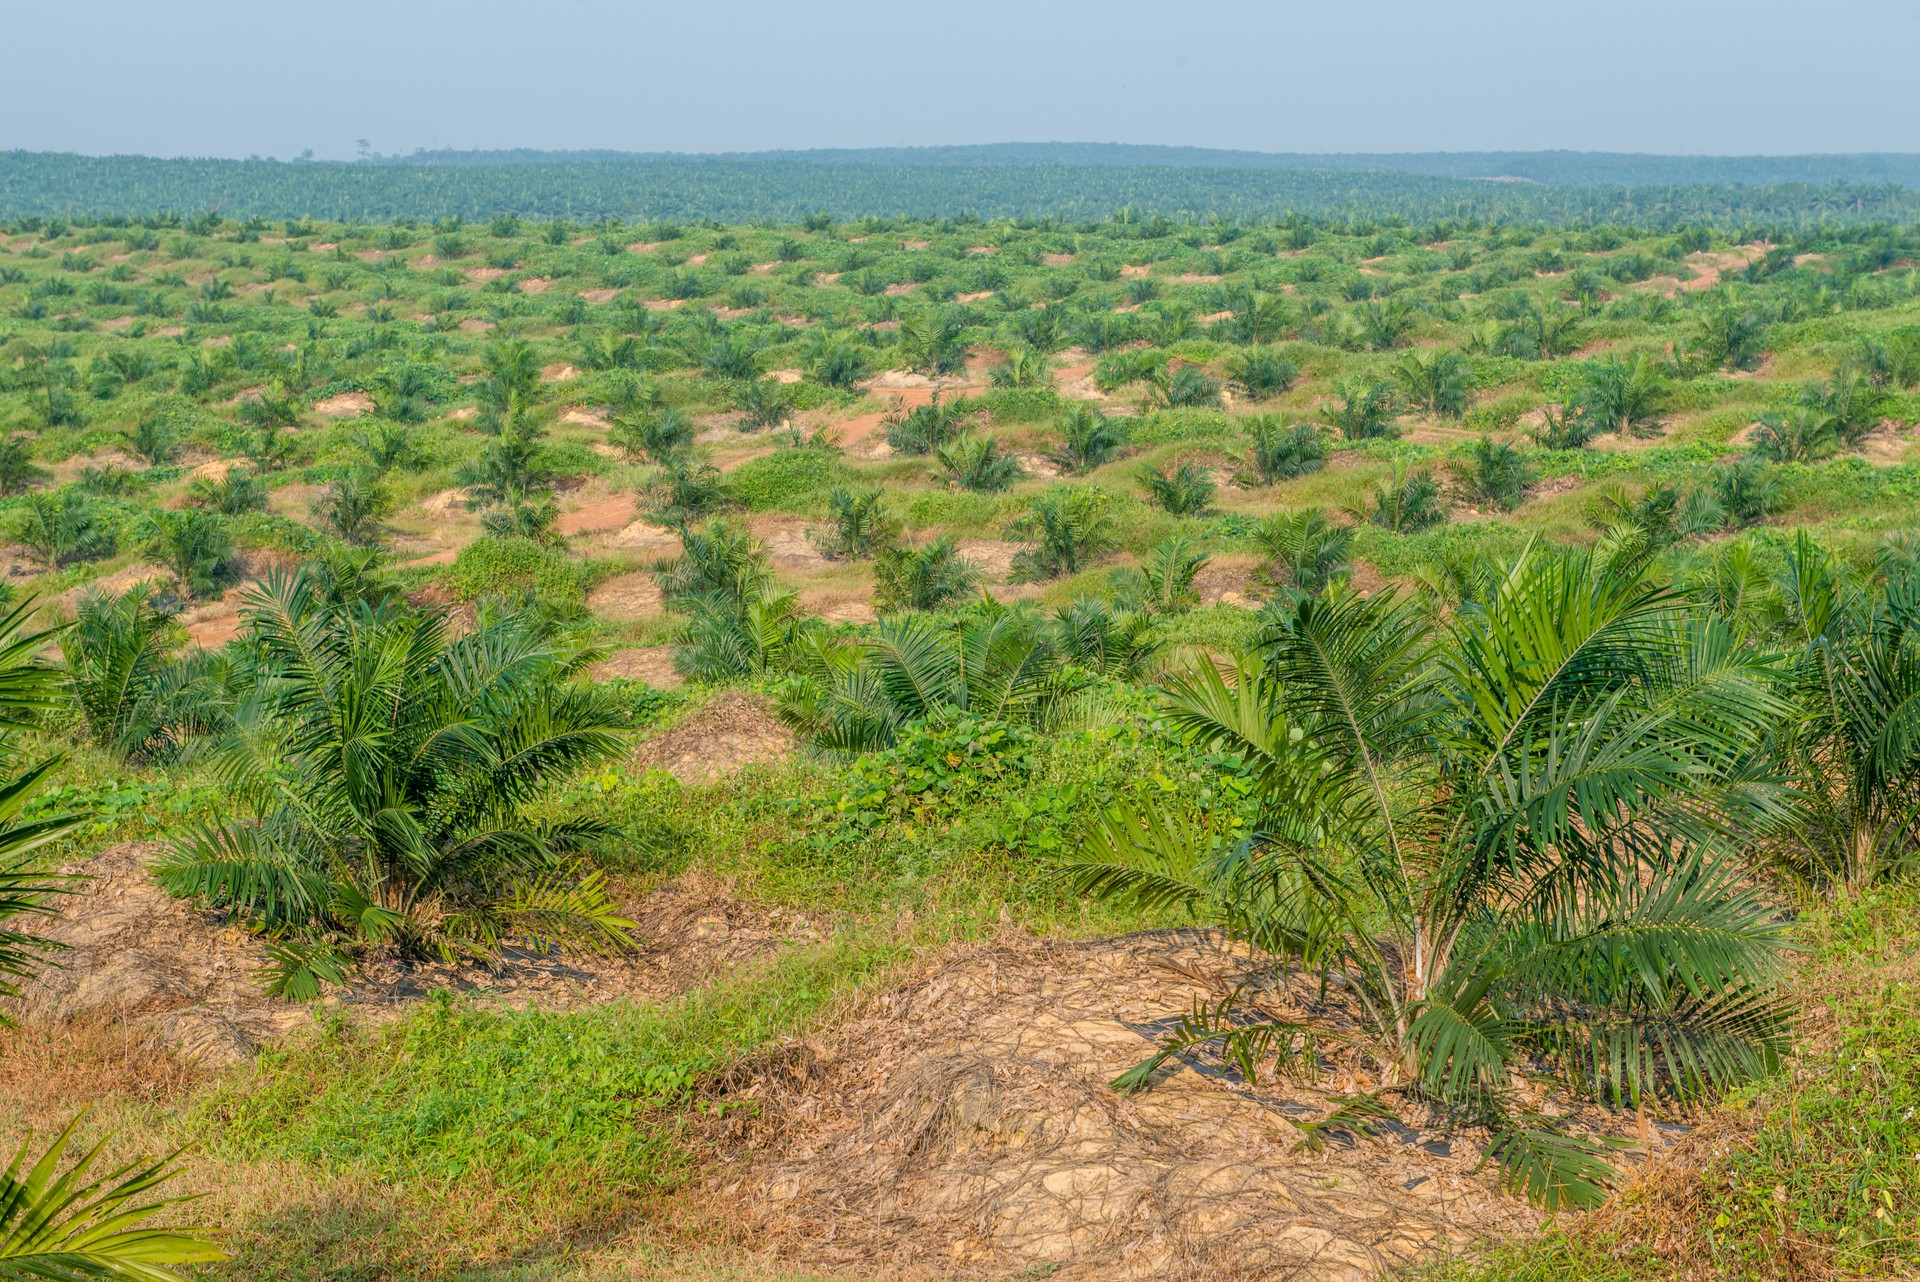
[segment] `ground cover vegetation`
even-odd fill
[[[19,220],[0,228],[0,775],[0,1065],[1,1137],[23,1155],[0,1181],[0,1276],[473,1277],[812,1276],[723,1212],[738,1139],[773,1108],[757,1087],[931,956],[1009,933],[1071,941],[1198,924],[1246,973],[1163,1011],[1101,1097],[1147,1101],[1189,1063],[1230,1091],[1340,1081],[1302,1133],[1302,1160],[1389,1143],[1397,1127],[1450,1135],[1516,1203],[1562,1214],[1545,1236],[1441,1266],[1483,1277],[1898,1274],[1920,1266],[1912,879],[1920,828],[1920,233],[1893,224],[1565,226],[1379,215],[1366,221],[974,220],[320,222],[173,216]],[[250,958],[244,991],[306,1023],[238,1068],[196,1064],[140,1010],[48,1017],[31,990],[63,957],[42,929],[97,886],[60,873],[132,841],[164,899]],[[486,1005],[486,980],[564,961],[578,990],[696,941],[719,957],[755,920],[767,946],[591,998]],[[660,924],[660,904],[723,884],[727,913]],[[1658,1127],[1699,1127],[1669,1152]]]

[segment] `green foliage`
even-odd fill
[[[874,609],[883,615],[907,611],[936,611],[955,605],[974,595],[980,586],[980,569],[959,554],[957,544],[951,535],[942,535],[918,547],[895,544],[882,547],[876,552]]]
[[[448,588],[461,600],[474,601],[485,597],[529,594],[551,603],[578,603],[583,601],[591,583],[587,568],[563,553],[527,538],[487,536],[476,540],[459,551],[447,575]]]
[[[530,615],[484,617],[470,634],[453,639],[442,616],[335,605],[318,596],[308,578],[275,576],[249,593],[245,616],[261,659],[235,709],[234,728],[215,745],[212,760],[239,813],[175,839],[155,873],[167,890],[241,913],[278,935],[270,989],[293,999],[316,997],[320,981],[341,982],[352,950],[405,956],[490,957],[509,939],[542,951],[557,942],[590,950],[626,948],[628,922],[616,914],[597,873],[580,871],[569,856],[595,822],[537,823],[528,810],[558,780],[616,755],[623,719],[604,694],[565,681],[590,654],[554,644]]]
[[[31,1140],[24,1143],[0,1178],[0,1276],[38,1282],[91,1282],[96,1279],[120,1279],[126,1282],[164,1282],[184,1276],[170,1266],[220,1261],[227,1257],[200,1228],[162,1229],[149,1221],[190,1197],[156,1195],[155,1191],[178,1175],[177,1153],[157,1160],[142,1158],[97,1175],[93,1171],[105,1142],[79,1153],[68,1166],[67,1157],[80,1118],[76,1118],[39,1157],[31,1158]]]
[[[1340,977],[1389,1083],[1414,1085],[1444,1109],[1494,1119],[1489,1152],[1509,1185],[1550,1206],[1595,1204],[1613,1177],[1596,1144],[1510,1102],[1509,1073],[1542,1058],[1563,1086],[1616,1109],[1656,1096],[1692,1100],[1771,1072],[1786,1042],[1786,1007],[1777,993],[1782,926],[1721,852],[1772,821],[1787,794],[1749,761],[1784,712],[1761,654],[1742,648],[1730,628],[1693,619],[1675,598],[1585,554],[1532,553],[1513,568],[1490,599],[1441,628],[1392,597],[1306,597],[1259,636],[1231,682],[1208,664],[1171,683],[1164,712],[1182,734],[1250,757],[1258,815],[1246,839],[1219,845],[1181,816],[1155,806],[1114,812],[1092,825],[1074,878],[1085,893],[1190,912],[1281,962]],[[1211,1047],[1247,1072],[1265,1063],[1286,1072],[1339,1026],[1237,1019],[1231,1000],[1183,1019],[1156,1059]],[[1122,1084],[1144,1086],[1145,1064]]]
[[[1015,523],[1012,533],[1031,544],[1013,557],[1012,576],[1015,582],[1045,581],[1078,572],[1118,545],[1118,531],[1107,494],[1095,488],[1057,485],[1035,498],[1028,512]]]

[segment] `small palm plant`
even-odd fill
[[[219,661],[211,656],[180,657],[186,636],[175,621],[154,606],[150,584],[138,584],[117,595],[90,593],[81,596],[72,629],[60,635],[61,651],[91,740],[125,761],[152,761],[174,758],[193,738],[210,732],[223,722]]]
[[[992,437],[970,433],[964,433],[935,448],[934,455],[939,466],[932,474],[936,480],[943,480],[956,488],[977,492],[994,492],[1008,488],[1023,474],[1018,458],[1000,453]]]
[[[1356,519],[1399,533],[1417,532],[1445,522],[1448,514],[1443,499],[1441,487],[1431,468],[1396,462],[1389,476],[1358,502],[1349,506],[1349,512]]]
[[[837,486],[828,497],[828,525],[809,529],[808,538],[828,560],[867,559],[897,541],[901,524],[887,513],[882,489],[855,491]]]
[[[1193,585],[1198,573],[1212,560],[1187,536],[1176,532],[1156,546],[1137,568],[1125,568],[1114,574],[1115,599],[1126,608],[1151,615],[1178,615],[1198,604],[1200,597]]]
[[[1841,886],[1856,894],[1879,880],[1904,873],[1920,862],[1920,571],[1889,558],[1885,579],[1876,587],[1802,532],[1797,536],[1777,585],[1795,648],[1789,677],[1801,715],[1790,723],[1782,738],[1799,787],[1785,848],[1788,863],[1811,882]]]
[[[142,1159],[94,1177],[91,1172],[105,1142],[83,1152],[62,1172],[79,1121],[77,1117],[40,1157],[30,1161],[31,1139],[24,1143],[0,1178],[0,1277],[30,1282],[171,1282],[184,1276],[168,1266],[214,1262],[228,1258],[200,1229],[160,1228],[149,1223],[155,1216],[192,1198],[154,1196],[154,1190],[176,1176],[175,1154],[158,1160]]]
[[[154,509],[145,514],[137,528],[144,543],[146,554],[169,571],[182,598],[189,599],[215,588],[214,578],[231,555],[232,545],[223,519],[214,513],[190,510],[176,511]]]
[[[1601,1145],[1521,1101],[1510,1083],[1531,1073],[1611,1109],[1693,1101],[1771,1070],[1787,1045],[1788,1011],[1777,993],[1786,927],[1742,878],[1731,852],[1782,813],[1782,789],[1753,765],[1767,734],[1787,715],[1760,656],[1721,622],[1698,618],[1681,598],[1584,553],[1529,553],[1510,568],[1488,601],[1444,626],[1393,596],[1305,598],[1263,631],[1231,681],[1208,663],[1172,683],[1164,709],[1176,731],[1247,763],[1258,801],[1249,835],[1223,845],[1165,809],[1116,810],[1093,825],[1073,877],[1088,894],[1188,913],[1337,993],[1364,1033],[1354,1045],[1377,1067],[1378,1093],[1486,1125],[1507,1184],[1552,1207],[1593,1204],[1613,1177]],[[1155,1056],[1115,1082],[1139,1090],[1167,1058],[1214,1047],[1244,1073],[1304,1071],[1317,1051],[1351,1036],[1304,1004],[1299,1014],[1247,1010],[1239,995],[1185,1016]]]
[[[567,679],[595,654],[552,643],[532,617],[495,615],[456,639],[441,614],[328,603],[305,574],[274,574],[248,593],[243,614],[258,654],[252,689],[241,689],[233,728],[210,753],[237,813],[177,839],[156,866],[156,878],[169,892],[237,911],[275,936],[270,991],[296,1000],[317,996],[322,981],[340,982],[358,954],[491,958],[506,939],[607,951],[626,947],[628,926],[607,897],[599,874],[580,869],[575,851],[599,826],[535,819],[530,808],[574,772],[606,761],[621,750],[624,715],[605,693]]]
[[[1095,488],[1058,485],[1037,496],[1027,514],[1015,523],[1011,532],[1029,542],[1030,546],[1014,555],[1011,578],[1016,582],[1043,581],[1077,573],[1118,545],[1118,532],[1107,495]]]
[[[1248,460],[1253,476],[1263,485],[1271,485],[1315,472],[1324,467],[1328,452],[1325,433],[1312,423],[1290,423],[1278,415],[1261,414],[1248,418],[1247,425],[1250,441]]]
[[[977,593],[982,575],[978,567],[960,555],[954,537],[944,534],[920,547],[892,544],[880,548],[876,555],[874,608],[881,615],[905,611],[934,611],[958,604]]]
[[[1280,513],[1266,519],[1254,534],[1269,559],[1275,580],[1301,593],[1317,596],[1335,579],[1349,573],[1353,530],[1332,520],[1323,508],[1311,507],[1292,513]]]
[[[1481,436],[1467,456],[1453,463],[1453,476],[1456,493],[1466,502],[1507,512],[1523,502],[1534,478],[1533,470],[1525,455],[1511,444],[1493,442],[1489,436]]]
[[[1051,455],[1053,461],[1064,470],[1076,474],[1083,474],[1111,460],[1125,447],[1126,439],[1123,426],[1085,402],[1077,402],[1066,411],[1059,423],[1061,442]]]
[[[1191,461],[1182,461],[1171,467],[1147,468],[1142,471],[1140,480],[1150,499],[1168,513],[1177,516],[1195,516],[1204,513],[1212,502],[1217,488],[1209,470]]]
[[[1340,403],[1326,410],[1328,421],[1348,440],[1390,439],[1399,436],[1399,427],[1395,420],[1391,385],[1383,383],[1370,384],[1351,377],[1335,385],[1335,391]]]

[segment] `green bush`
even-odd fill
[[[447,577],[448,587],[463,601],[491,595],[529,592],[548,604],[577,604],[583,602],[593,580],[591,569],[563,552],[520,537],[482,537],[460,550]]]
[[[735,501],[751,510],[760,511],[806,507],[811,499],[822,498],[835,487],[848,485],[851,473],[836,454],[822,449],[782,449],[770,455],[748,461],[728,477],[728,492]]]

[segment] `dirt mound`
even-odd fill
[[[1247,963],[1192,936],[1166,934],[1071,945],[1014,937],[961,949],[869,1003],[865,1013],[746,1082],[720,1088],[761,1103],[761,1131],[746,1130],[742,1163],[722,1174],[739,1216],[799,1266],[856,1267],[886,1277],[1227,1278],[1359,1279],[1458,1249],[1488,1234],[1526,1230],[1539,1222],[1524,1202],[1502,1197],[1471,1144],[1400,1128],[1377,1141],[1304,1150],[1301,1125],[1326,1117],[1342,1084],[1332,1072],[1318,1086],[1254,1090],[1226,1070],[1181,1068],[1154,1090],[1123,1098],[1106,1083],[1150,1052],[1151,1040],[1199,996],[1241,979]]]
[[[615,621],[631,621],[659,614],[664,608],[664,597],[653,572],[641,571],[610,578],[597,585],[588,595],[586,603],[589,610],[603,618]]]
[[[597,681],[617,679],[637,680],[660,689],[674,689],[684,684],[684,679],[672,666],[673,646],[661,645],[615,651],[588,670],[588,676]]]
[[[372,411],[376,407],[371,397],[361,392],[348,392],[317,401],[314,406],[315,412],[325,417],[332,418],[357,417]]]
[[[211,1067],[236,1063],[312,1022],[310,1009],[267,997],[258,976],[269,960],[254,935],[219,915],[166,895],[146,872],[163,848],[158,842],[128,842],[64,870],[91,878],[60,904],[62,915],[38,927],[39,933],[66,946],[53,967],[27,985],[20,1014],[33,1021],[53,1023],[115,1015]],[[666,999],[792,940],[816,938],[804,919],[754,912],[732,900],[718,884],[691,875],[621,902],[622,914],[635,922],[635,951],[614,957],[538,954],[510,947],[493,966],[385,962],[370,966],[352,986],[329,995],[324,1005],[376,1023],[394,1019],[435,989],[464,993],[491,1007],[560,1009],[623,997]]]
[[[727,690],[664,732],[639,744],[631,760],[639,769],[659,769],[686,783],[709,782],[753,764],[776,762],[792,753],[797,743],[793,735],[778,718],[769,699],[742,691]]]

